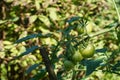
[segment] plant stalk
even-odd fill
[[[104,29],[98,32],[89,34],[89,37],[93,37],[103,34],[107,32],[109,32],[115,29],[115,27],[111,27],[113,28],[105,29]]]
[[[52,80],[58,80],[56,75],[55,74],[54,70],[50,61],[49,56],[48,58],[48,53],[45,47],[41,47],[40,50],[40,52],[42,56],[44,63],[46,67],[46,69],[49,75],[49,79]]]
[[[118,20],[120,24],[120,16],[117,6],[115,2],[115,0],[112,0],[117,13],[118,17]]]

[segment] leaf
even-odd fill
[[[46,70],[45,69],[41,69],[34,77],[29,80],[39,80],[45,76],[46,74]]]
[[[45,28],[42,26],[40,26],[39,29],[42,33],[50,33],[50,30],[46,28]]]
[[[37,67],[41,64],[39,63],[35,63],[37,64],[34,64],[27,69],[26,72],[28,74],[33,70],[37,68],[35,67]]]
[[[14,47],[14,45],[8,45],[3,47],[6,49],[10,49]]]
[[[71,30],[74,29],[74,26],[71,26],[67,27],[64,31],[63,29],[63,34],[68,36]]]
[[[107,48],[102,48],[100,49],[96,49],[96,53],[97,52],[105,53],[107,50]]]
[[[41,20],[48,28],[50,26],[50,22],[48,18],[49,17],[47,17],[43,15],[38,15],[39,20]]]
[[[38,37],[42,37],[40,38],[46,37],[50,37],[52,35],[50,34],[49,33],[44,35],[40,33],[37,34],[32,34],[22,38],[16,41],[15,43],[20,43],[29,39],[35,38]]]
[[[20,39],[15,42],[15,43],[19,43],[29,39],[36,38],[38,34],[32,34],[30,35],[29,35]],[[41,36],[41,34],[38,35]]]
[[[11,3],[15,0],[5,0],[5,2],[10,3]]]
[[[110,24],[104,27],[105,28],[110,28],[118,25],[117,21],[116,23],[114,22],[115,23],[110,23]]]
[[[0,20],[0,24],[3,24],[8,21],[4,20]]]
[[[25,46],[21,46],[19,49],[19,53],[22,53],[26,51],[26,47]],[[13,52],[14,52],[14,51],[13,50]]]
[[[102,60],[92,60],[88,61],[89,63],[87,65],[87,67],[86,76],[90,75],[100,64],[101,62],[102,64]]]
[[[6,45],[11,45],[12,43],[12,42],[5,40],[7,41],[3,41],[3,44]]]
[[[75,16],[66,21],[69,23],[71,23],[80,19],[80,17],[79,16]]]
[[[15,17],[9,20],[15,22],[19,20],[19,17]]]
[[[37,20],[37,15],[33,15],[29,17],[29,22],[31,25],[34,21],[35,23],[36,18]]]
[[[56,12],[56,8],[48,8],[50,18],[54,21],[54,20],[58,20],[58,17]]]
[[[39,2],[40,4],[39,0],[35,0],[35,5],[37,10],[41,9],[40,8],[40,6]]]
[[[19,36],[19,40],[20,39],[27,36],[28,32],[27,31],[23,31]]]
[[[94,59],[89,60],[85,60],[81,63],[86,66],[86,76],[90,75],[92,72],[96,70],[96,68],[100,66],[100,63],[104,62],[103,61],[102,57],[101,59],[92,60]]]
[[[119,71],[120,69],[120,61],[118,61],[112,68],[113,71]]]
[[[24,52],[18,56],[16,57],[18,58],[28,54],[32,52],[38,48],[40,47],[36,46],[31,46],[33,47],[29,48]]]

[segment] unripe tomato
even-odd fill
[[[95,47],[91,44],[88,44],[86,48],[81,51],[82,56],[85,58],[89,58],[93,56],[95,51]]]
[[[72,61],[66,60],[64,62],[64,66],[66,70],[69,70],[73,68],[74,67],[74,63]]]
[[[82,60],[83,58],[79,50],[77,50],[73,56],[72,59],[74,62],[78,62]]]
[[[78,34],[82,34],[85,33],[85,28],[80,26],[77,26],[76,31],[77,29]]]
[[[94,23],[92,22],[90,22],[86,27],[86,31],[87,33],[91,33],[93,30]]]

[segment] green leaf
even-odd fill
[[[27,69],[26,72],[28,74],[33,70],[37,68],[40,64],[41,63],[37,63],[35,64],[34,64]]]
[[[47,17],[43,15],[38,15],[39,20],[41,20],[48,28],[50,26],[50,22],[48,18],[49,17]]]
[[[38,37],[44,38],[45,37],[50,37],[52,35],[50,34],[49,33],[44,35],[40,33],[36,34],[32,34],[22,38],[16,41],[15,43],[20,43],[29,39],[35,38]]]
[[[37,15],[33,15],[29,17],[29,23],[33,24],[31,23],[35,22],[36,18],[37,20]]]
[[[118,32],[117,30],[117,36],[119,44],[120,44],[120,28]]]
[[[34,77],[29,80],[39,80],[45,76],[46,74],[46,70],[45,69],[41,69]]]
[[[100,49],[96,49],[96,53],[97,52],[105,53],[107,50],[107,48],[102,48]]]
[[[80,19],[80,17],[79,16],[75,16],[66,21],[69,23],[71,23]]]
[[[9,20],[15,22],[19,20],[19,17],[15,17]]]
[[[115,23],[110,23],[110,24],[104,27],[105,28],[110,28],[118,25],[117,21],[116,23],[114,22]]]
[[[63,29],[63,34],[68,36],[70,32],[70,31],[74,29],[74,26],[71,26],[67,27],[64,31]]]
[[[19,43],[29,39],[36,38],[38,34],[32,34],[30,35],[29,35],[20,39],[15,42],[15,43]],[[41,36],[41,34],[38,35]]]
[[[119,71],[120,69],[120,61],[118,61],[112,68],[113,71]]]
[[[92,72],[96,70],[96,68],[100,66],[100,62],[101,64],[103,62],[103,58],[94,60],[93,59],[89,60],[85,60],[81,63],[84,63],[82,64],[86,66],[86,76],[90,75]]]
[[[90,75],[96,68],[100,66],[100,63],[102,63],[102,60],[89,60],[87,66],[86,64],[87,67],[86,76]]]
[[[38,48],[40,47],[37,46],[32,46],[31,48],[25,49],[27,50],[18,56],[16,57],[18,58],[28,54],[32,52]]]

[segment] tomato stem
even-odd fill
[[[115,0],[112,0],[117,13],[118,17],[118,20],[120,24],[120,16],[117,6],[115,2]]]
[[[116,26],[117,28],[119,24],[117,24],[117,25],[110,28],[107,28],[94,33],[88,34],[87,35],[82,37],[82,39],[80,39],[80,41],[74,46],[77,46],[83,41],[96,36],[106,33],[112,31],[116,29]],[[81,38],[81,34],[80,36],[75,37],[77,38]]]
[[[89,34],[89,37],[94,37],[100,35],[104,33],[109,32],[115,29],[115,27],[110,28],[108,29],[109,28],[101,30],[95,33],[93,33]]]

